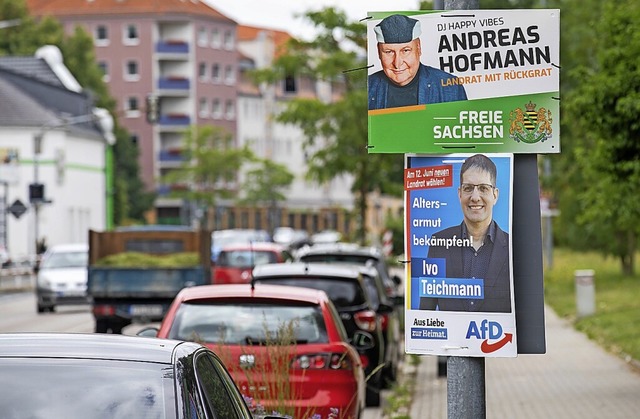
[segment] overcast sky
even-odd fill
[[[385,11],[410,11],[418,9],[419,0],[203,0],[217,10],[241,24],[284,30],[294,36],[309,39],[313,34],[313,26],[304,19],[295,17],[295,15],[310,11],[320,10],[326,7],[333,6],[345,12],[350,19],[357,20],[365,18],[368,12]]]

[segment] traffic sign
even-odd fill
[[[8,211],[12,214],[18,219],[27,211],[27,207],[18,199],[16,199],[11,205],[8,209]]]

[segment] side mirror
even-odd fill
[[[362,351],[368,350],[375,347],[375,342],[373,336],[369,332],[361,331],[356,331],[351,339],[351,343],[357,350]]]
[[[136,336],[149,337],[157,337],[158,331],[159,333],[159,328],[153,326],[149,326],[143,328],[136,333]]]

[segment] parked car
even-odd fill
[[[251,279],[251,271],[254,266],[267,263],[282,263],[290,261],[294,258],[285,247],[276,243],[256,243],[252,244],[240,244],[228,245],[222,248],[218,256],[216,265],[212,268],[212,284],[218,284],[249,283]]]
[[[37,312],[53,311],[57,305],[79,304],[88,304],[90,300],[87,290],[88,264],[88,245],[84,243],[73,243],[50,246],[41,259],[34,268],[36,275]]]
[[[356,333],[367,332],[373,336],[374,345],[369,348],[360,350],[360,354],[365,360],[365,373],[368,378],[367,382],[366,401],[367,406],[380,406],[380,391],[383,385],[382,369],[378,367],[383,364],[385,351],[381,315],[394,309],[390,306],[381,304],[377,306],[370,299],[366,281],[359,267],[334,265],[323,263],[289,263],[287,264],[270,264],[256,266],[253,271],[253,280],[257,287],[263,284],[273,284],[306,287],[325,291],[337,308],[348,335],[352,338]]]
[[[329,417],[333,408],[340,418],[359,418],[365,406],[365,376],[360,356],[351,344],[335,307],[325,292],[299,287],[291,287],[262,284],[234,284],[201,286],[182,290],[177,296],[160,326],[156,337],[197,341],[215,350],[225,363],[243,395],[268,410],[287,414],[297,418]],[[373,345],[371,334],[361,332],[354,343],[364,349]]]
[[[371,246],[363,246],[353,243],[327,243],[317,244],[300,249],[296,254],[296,260],[304,262],[349,263],[364,265],[373,265],[378,271],[383,281],[386,294],[390,298],[394,298],[399,294],[398,288],[402,281],[397,275],[391,275],[384,255],[379,248]]]
[[[241,243],[246,244],[262,242],[271,242],[272,238],[266,230],[250,229],[244,229],[238,228],[236,229],[226,229],[213,231],[211,235],[211,255],[212,263],[217,263],[217,259],[220,252],[223,247],[228,245]]]
[[[103,418],[118,419],[141,418],[228,418],[253,419],[252,413],[219,357],[210,350],[197,343],[120,335],[44,333],[13,333],[0,335],[0,410],[2,418]]]
[[[366,268],[370,267],[377,272],[368,274],[376,284],[369,289],[374,293],[369,297],[378,304],[392,306],[394,310],[382,314],[382,325],[385,342],[385,366],[383,372],[387,386],[395,381],[402,352],[402,336],[404,317],[404,295],[398,291],[401,280],[398,276],[390,274],[384,255],[381,250],[375,247],[362,246],[352,243],[335,243],[317,245],[301,249],[296,255],[296,260],[304,262],[317,263],[346,264],[354,264]]]
[[[385,387],[390,387],[396,381],[404,350],[402,345],[401,318],[400,314],[403,309],[402,303],[398,303],[388,298],[384,291],[383,282],[377,269],[372,266],[364,266],[356,265],[364,277],[367,292],[375,310],[379,314],[381,322],[381,326],[384,342],[384,359],[383,376]],[[386,309],[379,309],[382,305]]]

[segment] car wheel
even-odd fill
[[[96,319],[95,332],[96,333],[106,333],[108,332],[109,324],[108,320],[102,319]]]
[[[397,381],[397,377],[398,365],[396,362],[390,362],[386,368],[385,366],[384,373],[384,384],[386,389],[391,388],[393,384]]]
[[[381,403],[380,387],[379,383],[376,385],[372,384],[368,384],[366,390],[366,407],[379,407]]]
[[[47,311],[47,307],[44,306],[40,304],[37,304],[37,312],[39,313],[43,313]]]

